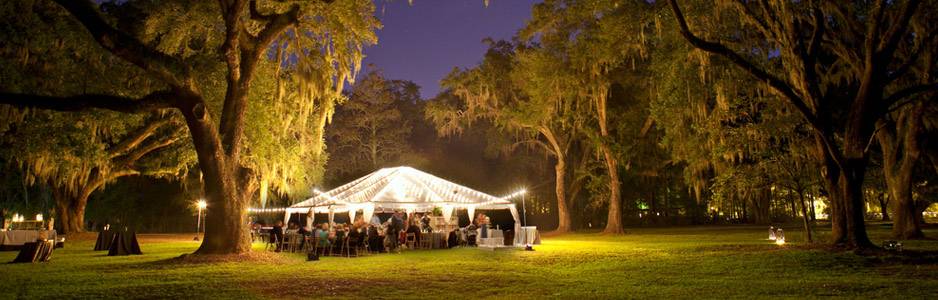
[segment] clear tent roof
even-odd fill
[[[471,189],[410,167],[398,167],[381,169],[332,190],[324,192],[304,201],[290,206],[291,210],[306,209],[312,208],[318,211],[324,208],[331,207],[338,210],[353,209],[366,205],[373,205],[378,209],[393,209],[426,210],[435,207],[442,207],[484,209],[513,209],[515,205],[511,201]]]

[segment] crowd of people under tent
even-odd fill
[[[313,247],[319,251],[321,255],[336,255],[340,253],[325,253],[324,251],[341,251],[343,247],[354,249],[364,249],[372,253],[400,252],[403,248],[408,248],[408,235],[413,241],[412,245],[419,245],[422,238],[426,238],[424,234],[442,230],[433,230],[429,213],[406,213],[396,209],[389,217],[382,221],[378,214],[374,214],[367,222],[362,215],[357,215],[352,223],[319,223],[311,227],[291,221],[284,227],[283,221],[276,221],[272,227],[265,227],[262,222],[251,222],[251,230],[252,240],[265,242],[272,245],[275,251],[280,252],[292,236],[304,240],[316,241]],[[466,227],[458,227],[445,233],[444,248],[451,248],[461,245],[474,246],[476,235],[484,239],[493,225],[490,218],[483,213],[479,213]]]

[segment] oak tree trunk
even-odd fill
[[[869,248],[874,247],[867,234],[865,226],[865,209],[862,189],[865,170],[865,160],[855,159],[848,159],[846,162],[846,170],[841,174],[839,182],[839,192],[841,197],[838,202],[842,203],[842,217],[840,220],[847,231],[833,237],[835,244],[842,244],[849,248]]]
[[[895,200],[894,221],[892,231],[893,237],[899,239],[916,239],[924,237],[920,224],[920,216],[916,217],[917,209],[912,194],[913,175],[915,167],[919,160],[921,151],[919,142],[921,130],[921,119],[923,108],[921,104],[915,104],[901,111],[897,121],[882,120],[876,123],[879,129],[876,136],[883,153],[883,173],[890,198]]]
[[[53,197],[56,202],[55,213],[56,211],[56,221],[53,226],[58,234],[62,234],[79,233],[84,231],[84,214],[87,203],[88,196],[83,193],[77,197],[66,191],[62,188],[53,188]]]
[[[620,187],[620,183],[618,171],[618,165],[617,160],[608,145],[604,143],[601,146],[607,170],[610,178],[609,182],[610,196],[610,200],[606,227],[603,232],[606,233],[618,234],[625,233],[622,224]]]
[[[187,95],[181,101],[180,110],[184,116],[192,137],[203,178],[203,189],[207,206],[204,212],[205,224],[205,236],[197,254],[236,254],[250,252],[251,246],[247,224],[247,206],[250,198],[248,193],[253,192],[253,182],[245,169],[234,159],[225,153],[217,130],[213,127],[214,123],[211,119],[198,95]]]
[[[571,219],[566,200],[565,180],[566,168],[563,156],[558,155],[556,164],[555,165],[555,174],[556,178],[555,191],[557,199],[558,215],[558,226],[555,232],[564,233],[571,231]]]

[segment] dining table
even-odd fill
[[[41,237],[44,236],[48,239],[56,240],[56,230],[18,230],[10,230],[0,231],[0,246],[7,247],[18,247],[23,245],[28,242],[34,242]]]
[[[537,245],[541,244],[539,233],[536,226],[522,226],[519,228],[520,232],[516,234],[515,239],[515,244],[520,245],[530,244]]]
[[[432,249],[440,249],[448,247],[447,241],[448,237],[448,233],[441,231],[435,231],[430,234],[430,241],[431,241],[430,245]]]

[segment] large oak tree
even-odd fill
[[[312,108],[320,112],[319,125],[325,126],[345,82],[351,80],[359,67],[362,45],[375,42],[373,31],[379,25],[372,15],[374,9],[372,1],[306,1],[287,3],[271,1],[219,0],[216,5],[200,1],[196,6],[205,10],[190,9],[184,13],[174,9],[177,2],[149,2],[140,5],[142,13],[157,12],[188,16],[198,15],[203,24],[218,24],[217,28],[209,25],[200,40],[215,40],[220,42],[215,56],[207,58],[220,60],[226,66],[219,78],[209,78],[225,86],[220,107],[213,107],[204,94],[195,68],[199,62],[194,58],[161,49],[114,24],[113,19],[93,1],[54,1],[81,25],[103,50],[143,70],[148,78],[160,82],[162,88],[141,97],[122,96],[104,93],[61,95],[4,90],[0,95],[0,103],[21,107],[69,111],[101,109],[127,113],[141,113],[170,108],[181,113],[189,130],[204,180],[204,193],[211,211],[206,218],[206,236],[197,253],[242,253],[251,250],[246,225],[247,206],[255,190],[256,180],[252,170],[244,165],[242,156],[249,96],[257,67],[275,41],[295,58],[302,96]]]
[[[694,47],[724,57],[766,85],[801,115],[813,131],[815,137],[813,146],[824,183],[832,201],[832,243],[850,248],[865,248],[873,246],[866,232],[864,218],[863,184],[868,160],[868,146],[875,135],[875,123],[895,107],[903,105],[909,98],[923,92],[938,90],[938,81],[910,83],[902,78],[910,75],[909,67],[921,64],[916,45],[932,39],[936,28],[932,26],[914,26],[934,11],[934,4],[915,0],[854,2],[840,1],[728,1],[711,10],[682,10],[677,0],[668,0],[683,37]],[[744,21],[737,26],[721,28],[720,18],[735,18]]]

